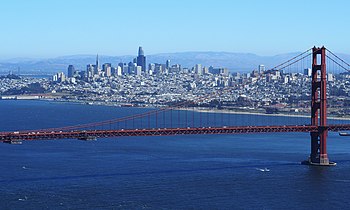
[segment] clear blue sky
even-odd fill
[[[252,52],[261,55],[271,55],[289,52],[302,51],[314,45],[324,45],[336,52],[350,53],[350,46],[348,41],[350,37],[350,17],[349,13],[350,3],[346,0],[294,0],[290,1],[278,0],[143,0],[25,0],[1,0],[0,13],[1,26],[0,39],[0,58],[26,57],[39,58],[78,54],[98,54],[115,55],[136,54],[139,45],[143,46],[146,55],[167,52],[202,51]]]

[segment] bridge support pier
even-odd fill
[[[302,164],[310,165],[323,166],[332,166],[336,165],[336,163],[329,161],[328,155],[326,149],[326,139],[328,135],[328,129],[326,128],[319,127],[319,131],[317,132],[312,132],[310,133],[311,139],[311,152],[309,157],[307,161],[303,161]]]
[[[337,164],[333,162],[330,162],[328,157],[327,150],[327,138],[328,134],[327,121],[327,94],[326,73],[326,47],[318,48],[314,47],[313,50],[312,74],[311,99],[311,125],[318,127],[318,132],[310,132],[311,140],[311,152],[308,160],[302,162],[302,164],[322,166],[330,166]],[[318,60],[318,56],[320,56],[320,60]]]

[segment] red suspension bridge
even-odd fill
[[[100,138],[134,136],[158,136],[181,135],[218,134],[236,134],[259,133],[298,132],[309,132],[311,137],[311,150],[309,159],[303,163],[318,165],[336,165],[328,159],[327,149],[327,140],[328,132],[334,132],[350,130],[350,125],[341,121],[342,123],[327,124],[327,96],[329,97],[329,90],[327,93],[327,66],[331,65],[335,65],[348,72],[350,65],[333,53],[324,47],[319,48],[314,47],[263,73],[266,74],[283,71],[299,64],[302,69],[306,59],[311,59],[310,63],[306,62],[306,66],[311,65],[311,78],[307,81],[311,82],[309,98],[311,98],[311,103],[309,107],[309,111],[311,115],[309,122],[305,122],[306,117],[302,115],[302,123],[297,124],[293,122],[287,125],[277,123],[279,116],[269,116],[275,124],[267,125],[259,125],[255,120],[251,120],[252,125],[248,125],[232,118],[232,114],[228,115],[223,113],[213,114],[208,111],[196,113],[187,111],[190,107],[207,102],[214,98],[218,100],[225,92],[232,93],[232,88],[223,88],[219,91],[214,91],[208,95],[204,95],[192,101],[179,102],[167,107],[149,111],[139,114],[100,122],[83,124],[63,127],[16,131],[0,132],[0,141],[13,144],[19,143],[24,140],[36,140],[75,139],[87,140],[95,138]],[[222,120],[220,125],[210,123]],[[244,81],[239,88],[245,88]],[[298,117],[292,116],[291,118],[295,119]]]

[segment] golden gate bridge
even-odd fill
[[[22,141],[39,140],[73,139],[90,140],[97,138],[102,138],[136,136],[158,136],[181,135],[225,134],[272,133],[309,132],[311,139],[311,151],[308,160],[303,162],[307,164],[325,166],[336,165],[329,160],[327,152],[327,140],[328,132],[336,132],[350,130],[350,123],[327,123],[327,66],[337,66],[343,70],[349,71],[349,64],[332,52],[324,47],[314,47],[288,60],[265,72],[265,74],[276,71],[282,71],[301,63],[305,64],[305,60],[311,59],[311,63],[307,62],[306,66],[311,64],[311,90],[310,97],[311,99],[310,110],[311,119],[309,123],[304,122],[299,124],[277,124],[278,115],[271,117],[275,124],[265,125],[258,125],[255,119],[251,120],[252,125],[240,125],[241,122],[221,113],[214,114],[207,112],[200,112],[196,115],[193,108],[193,112],[183,111],[189,107],[195,107],[196,104],[200,104],[213,98],[220,98],[226,91],[230,94],[231,88],[223,88],[219,91],[214,91],[210,94],[201,96],[191,101],[183,101],[161,108],[134,115],[99,122],[60,127],[31,130],[11,131],[0,132],[0,141],[12,144],[20,144]],[[210,125],[210,118],[221,121],[220,125],[214,124]]]

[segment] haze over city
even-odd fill
[[[315,45],[325,45],[337,52],[344,53],[350,53],[349,47],[345,44],[350,34],[346,26],[350,19],[347,14],[350,2],[341,0],[333,1],[252,1],[231,1],[227,0],[213,1],[194,0],[188,1],[176,0],[162,1],[158,0],[140,1],[134,0],[128,1],[96,0],[54,1],[35,0],[31,1],[12,0],[1,2],[2,11],[0,17],[3,31],[0,35],[0,42],[1,46],[0,59],[7,59],[20,57],[37,58],[48,58],[67,55],[83,54],[120,55],[135,55],[135,48],[142,46],[147,50],[147,54],[165,53],[191,51],[219,51],[253,53],[261,55],[272,55],[300,51]]]

